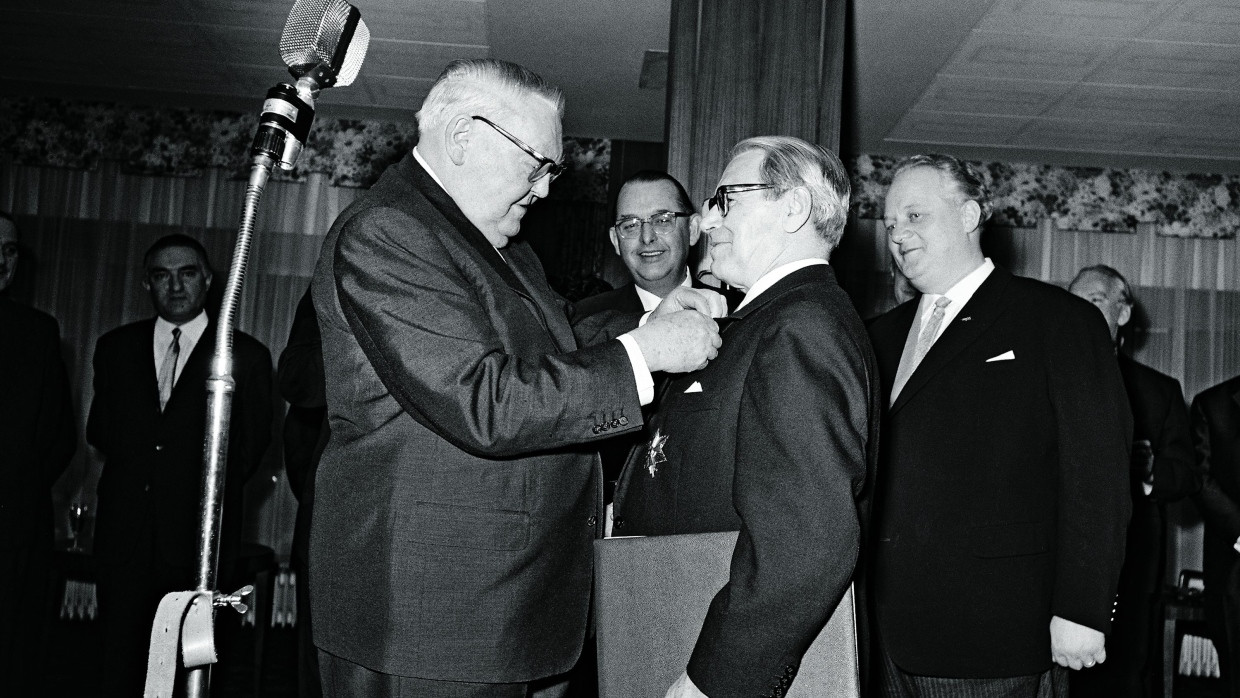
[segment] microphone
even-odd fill
[[[315,99],[321,89],[350,85],[359,73],[370,41],[370,32],[357,9],[344,0],[297,0],[288,17],[280,42],[280,54],[296,84],[281,83],[269,90],[259,120],[258,130],[250,153],[256,162],[267,157],[285,170],[292,169],[306,141],[313,121]]]

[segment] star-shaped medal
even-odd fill
[[[646,467],[651,477],[655,476],[659,465],[667,462],[667,458],[663,450],[668,437],[660,433],[660,430],[656,429],[649,445],[646,457]]]

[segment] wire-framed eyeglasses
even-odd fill
[[[718,187],[714,195],[706,200],[704,205],[707,209],[718,208],[721,217],[725,217],[729,214],[730,204],[729,196],[733,194],[774,188],[774,185],[765,183],[750,183],[746,184],[731,184]]]
[[[617,219],[613,226],[620,238],[628,240],[640,238],[644,225],[649,224],[657,236],[668,237],[677,231],[677,219],[691,216],[692,213],[665,211],[656,213],[646,218],[631,216]]]
[[[519,148],[539,162],[539,166],[528,175],[529,182],[536,182],[549,174],[552,182],[564,172],[565,166],[543,155],[520,139],[484,116],[474,115],[470,117],[485,123],[502,135]]]

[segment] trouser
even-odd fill
[[[879,695],[885,698],[1066,698],[1068,691],[1067,673],[1063,667],[1055,666],[1043,673],[1026,676],[981,679],[917,676],[903,671],[891,659],[884,648],[880,648]]]

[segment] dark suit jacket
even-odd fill
[[[1205,522],[1205,539],[1203,553],[1205,590],[1208,595],[1220,595],[1229,587],[1228,580],[1240,559],[1233,546],[1240,535],[1240,375],[1201,392],[1193,401],[1191,409],[1192,430],[1198,463],[1204,472],[1204,485],[1195,500]]]
[[[740,311],[725,330],[721,352],[704,370],[675,378],[660,402],[659,415],[650,427],[667,440],[660,449],[667,459],[650,475],[645,457],[631,459],[616,490],[615,527],[616,535],[659,535],[740,530],[728,583],[714,598],[687,669],[696,686],[712,697],[768,695],[791,681],[807,648],[828,619],[853,576],[872,489],[881,403],[876,365],[862,324],[828,266],[811,266],[785,277]]]
[[[601,479],[593,441],[642,426],[641,412],[630,363],[622,345],[614,340],[579,350],[567,317],[568,305],[547,286],[542,267],[527,244],[515,240],[498,253],[411,156],[393,166],[337,219],[326,239],[312,286],[322,334],[331,437],[317,471],[311,542],[312,604],[316,645],[328,652],[384,673],[473,682],[521,682],[566,671],[575,663],[584,639],[592,570],[592,543],[600,529]]]
[[[189,356],[164,411],[160,412],[157,379],[152,353],[154,318],[119,327],[98,338],[94,356],[94,394],[87,425],[87,440],[102,452],[106,459],[97,490],[98,507],[93,553],[117,566],[141,551],[133,543],[153,533],[157,554],[166,565],[191,568],[196,566],[206,408],[206,385],[215,344],[215,324],[212,320]],[[272,363],[268,349],[247,334],[234,332],[234,389],[220,546],[220,577],[225,581],[242,532],[243,484],[256,470],[271,439],[272,402],[271,389]]]
[[[1131,442],[1131,418],[1106,325],[1096,308],[1060,289],[995,269],[931,348],[886,414],[877,498],[874,591],[879,633],[886,651],[898,666],[912,674],[962,678],[1002,677],[1040,673],[1050,666],[1049,623],[1053,615],[1105,632],[1109,627],[1130,507],[1128,467]],[[917,307],[915,299],[874,320],[869,327],[888,396]],[[1015,360],[987,361],[1011,350]]]
[[[1146,495],[1142,486],[1143,474],[1137,467],[1129,469],[1133,509],[1126,542],[1126,553],[1121,575],[1121,588],[1145,595],[1161,592],[1165,553],[1164,547],[1165,531],[1163,503],[1183,498],[1200,490],[1201,480],[1194,463],[1187,407],[1178,381],[1119,353],[1117,357],[1133,418],[1133,440],[1149,440],[1154,457],[1152,494]]]
[[[66,467],[76,448],[76,433],[65,368],[61,356],[59,328],[55,319],[46,314],[19,304],[0,293],[0,549],[34,545],[50,550],[54,530],[51,488]]]

